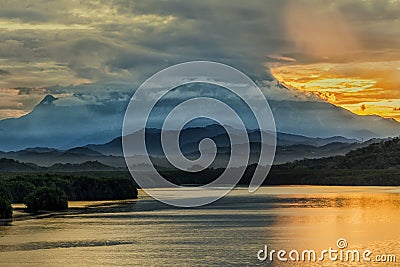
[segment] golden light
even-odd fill
[[[302,65],[270,65],[272,75],[280,82],[291,88],[310,93],[310,92],[335,105],[340,106],[360,115],[379,115],[383,117],[396,119],[400,122],[400,61],[394,61],[390,62],[345,63],[325,63]]]

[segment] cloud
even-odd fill
[[[269,95],[282,99],[288,98],[301,99],[315,96],[302,96],[300,92],[290,91],[274,83],[268,68],[276,64],[290,65],[317,64],[323,62],[340,63],[391,60],[400,60],[400,7],[397,1],[364,1],[330,0],[322,2],[317,0],[301,1],[263,1],[215,0],[193,1],[172,0],[168,1],[149,0],[143,1],[118,0],[110,1],[74,1],[62,0],[52,1],[40,0],[28,3],[15,0],[3,3],[0,13],[0,71],[0,88],[32,88],[16,91],[20,93],[12,103],[22,102],[18,100],[24,94],[33,96],[31,103],[37,102],[37,96],[49,93],[73,94],[77,97],[89,96],[101,102],[113,92],[130,93],[149,76],[170,65],[192,60],[211,60],[231,65],[241,70],[259,83]],[[397,75],[376,83],[395,88]],[[33,104],[23,104],[24,110],[28,110]],[[47,88],[43,92],[37,88]]]
[[[51,2],[42,0],[27,4],[17,1],[8,1],[0,12],[1,30],[0,56],[8,61],[6,66],[15,66],[15,74],[33,81],[31,86],[40,86],[29,73],[36,73],[43,69],[52,69],[58,66],[60,74],[57,78],[61,85],[103,81],[123,79],[129,81],[142,80],[150,74],[172,64],[190,60],[212,60],[230,64],[259,79],[271,79],[265,66],[265,61],[316,61],[315,57],[332,57],[339,54],[356,56],[365,46],[364,40],[372,38],[374,34],[389,42],[386,47],[379,47],[379,51],[365,51],[379,57],[382,49],[392,49],[395,54],[398,49],[398,33],[379,28],[372,32],[371,27],[360,26],[359,20],[370,24],[369,16],[387,24],[396,21],[397,4],[372,4],[354,0],[351,5],[346,1],[309,1],[305,2],[279,1],[270,2],[258,1],[245,2],[236,0],[228,2],[219,0],[193,1],[123,1],[116,0],[111,3],[103,1],[75,2],[60,0]],[[50,71],[39,78],[46,86],[58,84],[50,77],[56,73]],[[7,79],[1,87],[27,86],[16,79]],[[40,62],[41,66],[29,66],[29,62]],[[385,11],[391,11],[385,16]]]
[[[303,1],[301,0],[288,2],[285,12],[285,18],[287,30],[290,39],[295,45],[297,50],[314,57],[329,59],[332,57],[339,57],[346,56],[346,54],[361,50],[362,47],[355,33],[352,25],[346,21],[346,18],[335,8],[325,2],[317,1]]]
[[[0,119],[11,117],[18,117],[24,115],[32,110],[33,107],[42,99],[42,95],[37,95],[19,94],[19,89],[0,89]]]
[[[67,85],[65,80],[69,80],[73,83],[124,79],[130,81],[143,79],[150,74],[172,64],[190,60],[211,60],[224,62],[243,69],[255,76],[263,76],[267,75],[264,65],[264,55],[279,48],[281,44],[270,42],[284,39],[278,26],[273,20],[278,18],[275,6],[260,8],[261,2],[246,4],[239,1],[232,1],[229,5],[221,1],[210,1],[186,3],[181,1],[115,1],[112,5],[100,1],[88,3],[70,4],[66,1],[59,1],[59,5],[50,4],[44,8],[46,1],[40,1],[31,5],[26,5],[16,2],[10,2],[0,14],[3,27],[1,38],[3,46],[0,50],[1,57],[7,59],[10,66],[20,66],[32,72],[32,68],[26,62],[39,62],[52,66],[51,62],[56,62],[69,73],[63,73],[68,79],[60,79],[60,84]],[[9,87],[25,86],[14,80],[10,80],[3,85]],[[22,70],[17,70],[16,75],[25,76]],[[49,85],[51,81],[41,78],[45,85]]]
[[[272,68],[272,72],[277,79],[288,86],[303,92],[314,93],[329,102],[347,109],[358,114],[377,114],[382,116],[395,118],[400,120],[400,116],[394,112],[394,108],[398,107],[400,99],[400,82],[399,73],[400,61],[389,61],[391,62],[333,63],[327,63],[294,65],[280,66]]]
[[[297,60],[295,59],[287,56],[275,55],[268,55],[267,58],[272,62],[294,62]]]

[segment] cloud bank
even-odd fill
[[[211,60],[231,65],[241,70],[269,90],[270,95],[280,98],[302,97],[297,93],[276,85],[268,69],[275,64],[314,64],[324,62],[341,64],[351,62],[400,60],[400,5],[399,1],[316,1],[269,1],[209,0],[199,1],[157,0],[71,1],[67,0],[47,1],[41,0],[30,2],[7,0],[2,5],[0,14],[0,118],[20,116],[33,108],[45,93],[55,93],[90,98],[110,97],[113,93],[128,94],[150,75],[170,65],[191,60]]]

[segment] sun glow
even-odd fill
[[[400,61],[395,61],[391,62],[377,62],[340,64],[326,63],[303,65],[280,65],[270,66],[272,75],[279,81],[287,86],[304,92],[313,93],[323,99],[335,105],[340,106],[360,115],[370,115],[374,114],[400,121]]]

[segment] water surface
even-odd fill
[[[98,203],[90,202],[70,202],[71,209],[66,213],[59,213],[40,218],[22,217],[8,226],[0,226],[0,266],[156,266],[325,266],[398,266],[400,259],[400,187],[334,187],[312,186],[287,186],[285,187],[263,187],[254,194],[249,194],[246,188],[236,189],[219,201],[203,207],[186,209],[169,207],[150,198],[141,193],[140,199],[131,201]],[[397,263],[352,263],[325,261],[321,262],[281,262],[277,260],[261,262],[257,258],[257,252],[267,246],[271,249],[299,250],[312,249],[319,251],[331,247],[336,248],[336,241],[343,237],[348,243],[348,249],[371,250],[374,254],[397,255]]]

